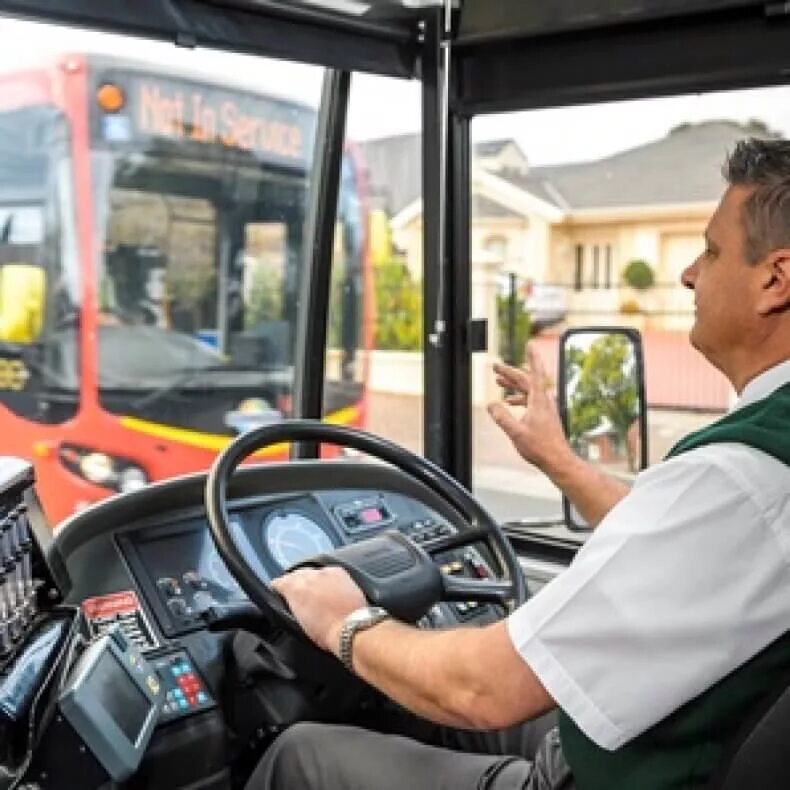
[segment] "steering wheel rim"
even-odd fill
[[[510,597],[518,606],[527,599],[526,585],[516,554],[498,523],[462,485],[435,464],[385,439],[358,429],[311,420],[294,419],[260,427],[238,436],[215,460],[208,474],[204,496],[210,531],[218,552],[234,577],[253,603],[267,616],[273,615],[291,631],[302,634],[302,630],[281,596],[257,575],[236,546],[229,528],[229,514],[227,508],[227,486],[238,465],[250,455],[274,444],[304,441],[330,444],[354,449],[390,464],[427,487],[460,515],[471,528],[483,532],[478,539],[484,540],[498,553],[509,579]]]

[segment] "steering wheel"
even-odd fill
[[[215,460],[206,481],[205,501],[210,529],[218,552],[241,587],[265,617],[301,635],[302,630],[282,597],[257,575],[235,544],[230,530],[227,506],[227,487],[235,469],[249,455],[277,443],[305,441],[330,444],[354,449],[386,462],[423,484],[452,508],[463,521],[452,534],[419,546],[397,530],[387,531],[308,560],[295,567],[337,565],[346,568],[371,603],[382,606],[399,619],[414,622],[438,601],[477,601],[519,605],[527,599],[526,585],[515,552],[497,523],[467,490],[436,465],[384,439],[357,429],[310,420],[288,420],[252,430],[236,438]],[[442,574],[431,555],[483,541],[499,558],[507,573],[506,579],[475,579]]]

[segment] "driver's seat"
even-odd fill
[[[743,790],[747,788],[758,788],[762,790],[787,790],[790,773],[790,672],[780,694],[764,701],[744,722],[733,745],[734,749],[714,775],[708,786],[709,790]]]

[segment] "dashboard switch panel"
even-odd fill
[[[334,508],[335,515],[341,523],[345,531],[350,534],[371,529],[380,529],[390,524],[395,520],[395,516],[381,497],[359,499],[339,505]]]
[[[88,621],[93,636],[101,636],[117,624],[124,637],[143,653],[151,651],[159,647],[159,643],[135,593],[131,591],[124,591],[87,599],[82,602],[82,608]]]
[[[170,721],[216,706],[215,702],[186,651],[181,650],[155,659],[153,663],[161,680],[165,696],[164,703],[160,713],[159,724]]]

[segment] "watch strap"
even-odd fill
[[[390,618],[390,614],[385,609],[378,607],[366,607],[365,609],[357,610],[347,617],[340,631],[338,656],[340,660],[348,671],[353,673],[353,641],[358,632],[366,630],[383,621]]]

